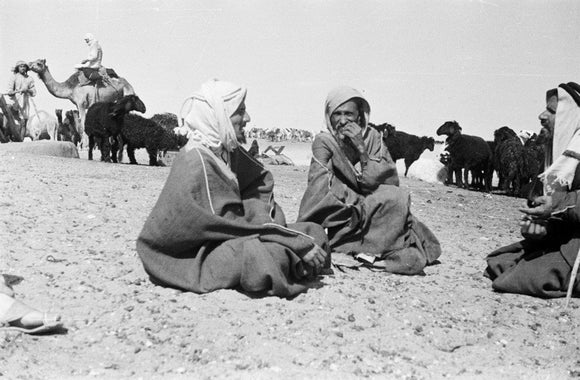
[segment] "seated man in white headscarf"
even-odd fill
[[[400,188],[396,167],[379,132],[368,126],[370,105],[358,91],[349,87],[339,87],[329,93],[325,106],[325,118],[328,131],[317,135],[312,145],[313,158],[310,165],[307,188],[300,206],[298,221],[308,221],[318,223],[327,229],[330,245],[333,251],[351,255],[361,260],[366,264],[392,273],[412,275],[422,273],[425,266],[434,263],[441,253],[440,244],[432,232],[410,213],[410,195],[408,191]]]
[[[223,288],[235,288],[245,292],[290,297],[306,290],[309,281],[328,268],[330,264],[326,237],[322,228],[314,223],[299,223],[287,226],[284,214],[274,199],[272,175],[239,145],[244,136],[243,128],[250,119],[245,107],[246,89],[224,81],[210,81],[201,86],[201,90],[188,99],[191,107],[184,120],[189,142],[173,163],[168,179],[137,240],[137,250],[147,272],[154,283],[199,293],[204,293]]]
[[[573,265],[577,259],[580,246],[580,164],[580,86],[572,81],[546,93],[546,109],[539,116],[542,127],[540,138],[546,142],[546,169],[539,177],[544,185],[544,195],[530,201],[530,207],[519,209],[524,214],[520,223],[523,240],[508,246],[502,247],[488,255],[485,276],[491,278],[493,290],[503,292],[523,294],[545,298],[564,297],[570,288],[571,295],[580,296],[580,282],[571,280]]]

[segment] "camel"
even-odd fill
[[[50,140],[57,141],[58,122],[56,118],[45,111],[39,110],[30,117],[26,126],[23,138],[29,137],[33,141],[48,137]]]
[[[38,74],[39,78],[43,82],[50,93],[57,98],[68,99],[77,107],[82,126],[84,127],[86,112],[91,105],[98,102],[112,102],[125,96],[135,94],[133,87],[123,78],[110,78],[111,85],[101,86],[103,85],[95,86],[91,85],[79,86],[79,71],[75,72],[64,82],[57,82],[52,76],[49,70],[45,59],[38,59],[28,64],[31,70]],[[83,132],[83,141],[87,141],[87,136]],[[87,147],[87,144],[82,145]]]

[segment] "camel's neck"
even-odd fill
[[[46,86],[49,92],[54,96],[59,98],[68,99],[72,99],[72,89],[65,83],[61,83],[56,81],[52,76],[47,68],[43,73],[39,73],[39,77],[43,82]]]

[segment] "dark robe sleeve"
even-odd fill
[[[555,211],[551,214],[556,217],[560,217],[569,222],[574,223],[580,223],[580,200],[578,196],[578,191],[570,191],[568,192],[558,192],[552,195],[553,201],[553,208]]]
[[[355,204],[359,204],[359,191],[356,173],[332,137],[328,132],[317,135],[312,145],[313,157],[309,168],[307,188],[301,202],[299,210],[298,221],[310,221],[321,225],[326,228],[333,227],[347,223],[357,216]]]
[[[270,171],[266,170],[262,164],[240,147],[232,155],[232,168],[236,175],[238,180],[240,191],[240,195],[246,211],[245,216],[249,223],[260,224],[273,222],[285,226],[286,224],[286,218],[280,206],[275,202],[274,195],[274,181],[273,176]]]
[[[399,180],[395,162],[392,159],[385,145],[382,140],[382,135],[374,129],[369,128],[364,139],[367,150],[369,156],[369,160],[366,165],[362,165],[361,173],[358,179],[363,194],[369,194],[378,188],[381,184],[385,184],[399,186]]]
[[[274,241],[287,247],[301,257],[314,247],[313,239],[307,235],[291,229],[273,219],[266,220],[263,214],[271,212],[265,202],[242,202],[235,188],[228,186],[219,169],[211,159],[202,159],[198,151],[194,150],[179,155],[173,165],[165,185],[138,238],[138,250],[142,258],[151,255],[165,255],[175,257],[194,257],[200,247],[219,243],[232,239],[254,235],[259,235],[261,241]]]

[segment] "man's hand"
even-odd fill
[[[547,235],[547,220],[551,215],[553,206],[552,205],[552,196],[541,196],[534,199],[533,204],[534,206],[530,208],[521,208],[518,210],[524,213],[520,222],[521,233],[524,238],[531,239],[540,239]]]
[[[521,228],[521,233],[524,238],[533,240],[537,240],[542,238],[547,235],[546,221],[542,220],[533,220],[527,216],[523,216],[519,224]]]
[[[364,144],[362,136],[362,129],[359,125],[354,122],[349,122],[339,128],[339,132],[340,138],[344,140],[345,137],[348,137],[351,141],[354,147],[356,147],[360,152],[361,148],[364,150]]]
[[[302,257],[302,261],[305,263],[306,267],[305,275],[310,275],[308,274],[316,275],[320,273],[323,267],[327,257],[327,253],[322,248],[315,244],[313,248],[307,253]]]
[[[530,219],[536,220],[537,219],[546,220],[550,217],[553,210],[552,197],[550,196],[541,196],[534,199],[533,203],[534,207],[528,208],[520,208],[519,211],[530,217]]]
[[[362,135],[362,129],[356,122],[350,122],[339,128],[339,137],[344,140],[345,138],[349,139],[353,148],[355,149],[359,156],[361,164],[366,164],[369,158],[366,149]]]

